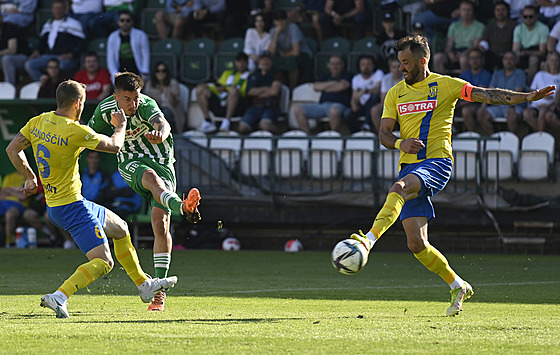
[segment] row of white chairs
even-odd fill
[[[271,133],[266,131],[257,131],[244,138],[233,132],[221,133],[216,136],[206,136],[203,132],[192,130],[182,134],[193,142],[210,150],[223,159],[227,167],[234,168],[238,164],[243,175],[256,176],[268,175],[270,166],[270,152],[275,149],[275,170],[278,177],[295,177],[307,174],[313,178],[331,178],[341,173],[343,177],[353,179],[370,179],[372,172],[373,153],[376,149],[374,140],[375,134],[371,132],[358,132],[348,138],[344,138],[336,131],[325,131],[318,134],[318,139],[310,139],[303,131],[293,130],[287,132],[277,139],[275,148]],[[491,180],[507,180],[515,177],[527,181],[542,180],[550,177],[554,160],[554,138],[546,132],[536,132],[524,137],[520,148],[517,136],[510,132],[499,132],[493,135],[500,140],[482,140],[475,132],[465,132],[452,141],[455,161],[452,179],[458,180],[474,180],[478,173]],[[387,149],[380,144],[377,169],[379,178],[395,179],[398,175],[398,163],[400,151]],[[482,172],[478,164],[477,153],[482,160]],[[484,141],[486,146],[481,146]]]
[[[12,100],[18,98],[26,100],[32,100],[37,99],[38,94],[40,86],[39,82],[32,82],[25,85],[21,87],[18,96],[17,90],[15,86],[9,82],[0,82],[0,99],[5,100]]]

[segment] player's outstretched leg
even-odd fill
[[[201,198],[200,191],[196,188],[192,188],[188,193],[186,200],[183,195],[183,200],[181,206],[183,214],[190,223],[196,223],[201,220],[200,214],[197,208],[200,202]]]
[[[471,297],[474,293],[472,286],[467,282],[465,281],[462,287],[460,288],[453,289],[450,291],[451,295],[451,306],[447,310],[447,316],[455,316],[459,314],[462,310],[462,306],[463,302]]]
[[[149,278],[142,284],[138,288],[140,292],[140,297],[144,303],[148,303],[152,301],[156,295],[162,291],[165,291],[172,287],[176,284],[178,280],[176,276],[170,276],[172,277],[160,278],[162,279],[156,278],[153,279]]]
[[[375,242],[375,237],[372,236],[373,240],[371,239],[360,230],[359,229],[358,233],[354,233],[349,237],[362,243],[368,252],[369,253]]]
[[[55,294],[48,294],[41,297],[41,301],[40,305],[43,307],[52,309],[55,313],[57,318],[70,318],[67,309],[67,300],[64,301],[58,300]]]

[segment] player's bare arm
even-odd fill
[[[471,95],[472,101],[485,103],[499,105],[512,105],[528,101],[537,101],[547,96],[554,94],[556,86],[552,85],[544,88],[525,93],[497,88],[489,88],[473,87]]]
[[[111,113],[111,123],[115,128],[113,135],[110,137],[101,134],[99,135],[100,141],[95,150],[111,153],[115,154],[119,152],[122,147],[124,143],[125,134],[126,128],[126,116],[124,110],[120,108],[120,110]]]
[[[403,139],[405,140],[399,138],[393,134],[393,129],[397,120],[391,118],[386,117],[382,118],[380,127],[379,134],[380,143],[389,149],[399,149],[405,153],[414,154],[418,153],[424,147],[424,143],[420,140],[415,138]]]
[[[30,167],[27,159],[25,155],[24,150],[30,146],[31,142],[19,131],[15,138],[10,143],[6,149],[7,154],[15,168],[25,177],[25,183],[23,188],[21,191],[25,196],[29,196],[35,194],[37,190],[37,179],[34,173]]]
[[[152,131],[145,133],[145,137],[147,138],[149,142],[153,144],[157,144],[161,143],[168,138],[171,131],[171,127],[162,114],[158,114],[149,119],[150,124],[155,128]]]

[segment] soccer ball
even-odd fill
[[[339,242],[334,248],[332,252],[332,258],[331,260],[333,265],[340,273],[349,275],[350,274],[354,274],[361,270],[366,264],[368,260],[368,252],[362,243],[353,239],[346,239]]]
[[[233,237],[227,237],[229,238],[225,238],[222,243],[222,250],[229,251],[239,251],[240,249],[240,244],[239,240]]]
[[[303,250],[303,246],[301,242],[299,240],[295,239],[290,239],[292,240],[287,241],[284,246],[284,251],[287,252],[298,252]]]

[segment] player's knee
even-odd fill
[[[408,238],[407,241],[407,246],[410,251],[416,254],[422,251],[427,247],[427,243],[421,238]]]

